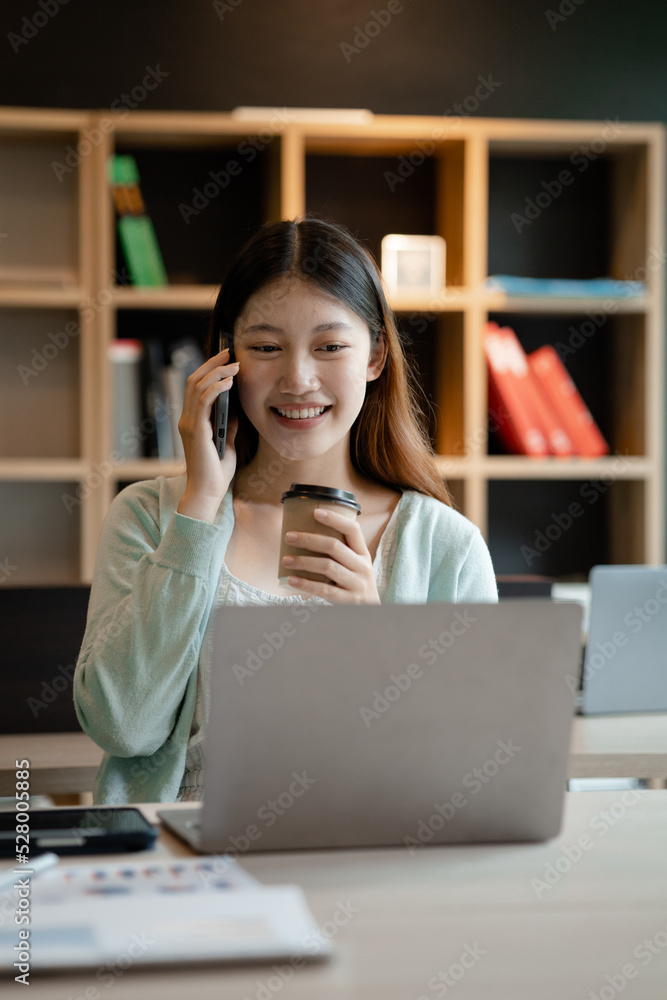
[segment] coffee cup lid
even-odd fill
[[[359,513],[361,509],[355,495],[350,492],[338,489],[315,485],[292,483],[289,491],[283,492],[281,499],[282,503],[287,499],[300,498],[333,501],[355,508]]]

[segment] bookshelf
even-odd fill
[[[447,241],[447,284],[440,297],[396,297],[392,302],[431,406],[430,428],[441,466],[461,510],[485,532],[498,573],[534,573],[581,579],[595,562],[664,562],[664,127],[657,124],[350,115],[349,120],[247,109],[244,114],[50,111],[0,108],[0,338],[4,360],[0,398],[0,501],[3,513],[0,558],[12,569],[6,583],[85,582],[91,578],[99,529],[112,496],[128,481],[182,472],[182,463],[148,458],[113,464],[108,344],[117,336],[155,335],[175,324],[201,338],[223,266],[259,222],[314,211],[348,225],[379,258],[381,237],[389,232],[440,234]],[[487,379],[481,339],[488,318],[511,325],[529,351],[547,342],[574,345],[566,364],[612,448],[603,459],[534,459],[498,453],[487,418]],[[105,164],[116,151],[136,157],[146,206],[155,226],[170,281],[164,289],[140,289],[124,284]],[[616,301],[512,297],[485,289],[485,278],[495,273],[578,278],[605,276],[646,280],[646,295]],[[557,539],[557,525],[574,501],[584,510]],[[524,551],[549,529],[549,546],[529,561]],[[563,170],[573,178],[558,191]]]

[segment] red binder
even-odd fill
[[[599,457],[609,453],[609,447],[563,364],[556,351],[552,346],[543,346],[528,356],[528,364],[537,384],[558,413],[561,421],[575,448],[575,453],[583,457]]]
[[[526,356],[514,332],[508,327],[500,328],[494,323],[488,323],[484,337],[484,347],[489,373],[489,405],[492,413],[497,414],[497,428],[500,438],[511,453],[540,457],[550,454],[550,449],[540,417],[535,405],[530,372]]]

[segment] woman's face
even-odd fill
[[[234,332],[235,357],[240,363],[237,385],[241,406],[263,440],[284,458],[304,460],[321,456],[336,448],[348,448],[349,432],[363,404],[367,382],[376,379],[382,370],[385,349],[382,342],[372,353],[370,332],[366,323],[343,303],[298,278],[280,278],[251,296],[237,321]]]

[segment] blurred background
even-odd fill
[[[347,0],[191,0],[187,3],[119,0],[113,4],[75,0],[7,0],[4,5],[4,56],[0,64],[0,104],[20,108],[108,109],[126,105],[142,111],[223,112],[242,106],[368,109],[379,114],[597,121],[614,130],[616,122],[665,122],[667,115],[667,77],[664,54],[667,7],[661,0],[650,0],[634,7],[621,0],[506,0],[501,4],[491,0],[379,0],[375,5]],[[592,155],[580,177],[536,226],[517,232],[510,219],[555,171],[554,164],[536,155],[520,164],[497,154],[490,164],[489,275],[500,271],[537,277],[595,278],[607,273],[610,257],[608,160]],[[271,149],[246,166],[225,197],[211,199],[211,207],[181,227],[175,206],[192,205],[194,188],[228,161],[229,150],[171,149],[167,173],[162,149],[140,149],[140,142],[119,148],[138,157],[144,195],[156,227],[171,283],[216,285],[221,264],[263,216],[256,196]],[[566,580],[582,580],[595,562],[622,561],[607,544],[612,516],[606,496],[588,500],[589,515],[574,523],[566,538],[529,557],[525,552],[580,495],[580,481],[531,482],[524,474],[522,481],[495,480],[489,487],[487,532],[498,574],[530,573]],[[430,232],[435,174],[427,161],[413,182],[394,195],[383,181],[383,168],[396,168],[397,158],[355,159],[353,188],[341,185],[340,158],[324,155],[309,160],[308,206],[353,228],[377,254],[383,232]],[[32,492],[4,475],[3,510],[22,512],[24,536],[18,546],[0,538],[0,556],[19,550],[23,562],[14,582],[75,582],[92,555],[78,551],[80,498],[72,487],[66,502],[57,483],[40,488],[32,520],[24,499]],[[607,392],[610,368],[620,356],[608,337],[597,337],[577,350],[568,367],[614,453],[623,450],[615,416],[620,391]],[[75,394],[59,395],[69,400],[68,424],[51,447],[47,422],[35,424],[36,441],[27,446],[7,435],[6,457],[76,457],[79,447]],[[531,317],[507,315],[527,351],[563,340],[582,317]],[[149,318],[171,344],[179,337],[186,312],[164,308],[158,316],[128,307],[119,312],[117,337],[141,341]],[[428,398],[437,406],[432,350],[438,323],[413,316],[403,317]],[[63,555],[54,553],[52,575],[31,570],[42,560],[42,541],[30,557],[31,525],[42,509],[58,513],[52,534],[63,538]],[[38,347],[49,335],[20,327],[25,313],[14,317],[16,364],[23,358],[27,336]],[[60,366],[73,366],[63,377],[75,385],[74,352],[64,352],[39,381],[42,394]],[[190,319],[204,337],[205,310],[192,308]],[[643,453],[643,428],[639,428],[630,453]],[[452,319],[450,338],[458,345],[463,335]],[[502,445],[490,433],[489,454],[502,452]],[[16,385],[20,408],[26,405],[25,385]],[[642,385],[634,390],[634,404],[641,408]],[[615,340],[624,340],[624,327],[616,323]],[[626,509],[623,493],[612,518]],[[60,310],[59,323],[77,318]],[[61,188],[73,183],[70,170]],[[630,550],[642,552],[641,538]]]

